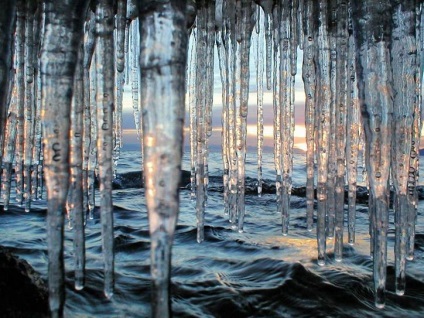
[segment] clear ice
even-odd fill
[[[64,226],[67,216],[74,233],[75,289],[84,289],[85,253],[85,227],[95,208],[95,179],[99,181],[105,297],[112,298],[114,286],[114,243],[112,187],[122,144],[122,117],[124,85],[130,85],[135,123],[141,143],[145,190],[151,238],[152,316],[168,317],[172,314],[169,289],[172,245],[179,207],[179,189],[185,108],[189,113],[189,136],[191,163],[191,195],[197,220],[197,242],[203,242],[207,204],[209,140],[217,123],[212,123],[215,51],[221,79],[222,113],[221,120],[224,214],[233,230],[244,231],[244,220],[249,217],[249,207],[245,205],[245,187],[247,119],[253,112],[248,103],[256,103],[257,159],[257,194],[263,193],[264,91],[272,92],[276,205],[276,211],[281,214],[282,235],[290,235],[290,199],[292,187],[295,100],[294,81],[300,63],[305,95],[306,167],[306,194],[305,227],[309,232],[316,228],[318,266],[327,262],[327,240],[334,240],[334,261],[342,262],[344,242],[355,245],[356,191],[362,165],[362,179],[369,191],[370,249],[373,262],[375,304],[379,309],[385,306],[387,259],[387,234],[389,229],[390,191],[394,191],[396,294],[405,294],[407,261],[414,260],[414,242],[418,200],[419,141],[422,124],[422,51],[424,47],[422,3],[418,0],[379,1],[375,0],[222,0],[210,1],[98,0],[55,1],[5,0],[0,11],[0,106],[1,188],[5,212],[11,204],[11,192],[28,213],[32,200],[42,200],[44,185],[47,191],[47,227],[49,300],[52,317],[62,317],[65,299],[64,274]],[[249,90],[256,85],[257,100],[249,100]],[[298,64],[298,51],[303,50],[303,61]]]

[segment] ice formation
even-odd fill
[[[100,202],[106,297],[112,297],[114,281],[113,213],[111,184],[122,143],[122,97],[124,83],[131,83],[135,122],[142,143],[146,194],[151,238],[151,272],[153,284],[152,314],[157,318],[170,315],[169,288],[172,243],[178,214],[178,184],[180,176],[186,89],[188,98],[191,156],[191,195],[195,203],[199,244],[203,241],[208,182],[208,145],[211,134],[214,79],[214,50],[217,49],[222,88],[222,140],[224,211],[234,229],[242,232],[245,215],[245,170],[248,106],[250,73],[255,71],[257,91],[257,128],[258,196],[262,191],[263,103],[264,87],[272,91],[273,101],[276,208],[282,217],[282,234],[287,236],[289,229],[294,132],[294,78],[298,71],[297,51],[303,50],[302,75],[305,89],[306,167],[306,228],[311,231],[314,225],[314,190],[317,199],[316,222],[318,265],[325,265],[327,238],[335,238],[335,261],[342,261],[344,222],[346,213],[348,244],[355,244],[355,205],[358,161],[364,153],[369,191],[370,246],[374,264],[375,305],[384,308],[387,261],[387,237],[390,187],[394,187],[396,294],[404,295],[406,262],[414,258],[414,247],[422,99],[421,95],[423,38],[421,0],[376,1],[314,0],[177,0],[97,0],[55,1],[5,0],[0,15],[0,117],[2,174],[1,185],[5,212],[10,204],[11,180],[15,177],[16,199],[29,212],[32,200],[41,198],[45,186],[48,204],[47,227],[48,236],[50,309],[53,317],[63,316],[64,290],[63,235],[66,216],[75,232],[75,288],[83,289],[85,260],[84,234],[85,218],[93,216],[95,174],[100,182]],[[348,210],[344,210],[344,187],[348,186]]]

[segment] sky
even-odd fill
[[[295,80],[295,118],[294,147],[302,150],[306,150],[304,120],[305,122],[305,114],[304,110],[305,96],[303,82],[301,75],[303,55],[301,50],[298,50],[297,67],[297,74]],[[257,108],[256,102],[257,98],[256,75],[256,57],[255,44],[252,42],[250,61],[250,80],[249,109],[247,133],[247,146],[250,148],[256,148],[256,122],[257,118],[256,114]],[[214,64],[214,93],[213,116],[212,124],[213,126],[213,133],[209,141],[210,148],[219,148],[221,144],[221,118],[222,106],[221,85],[218,56],[216,52]],[[137,139],[132,109],[131,90],[131,86],[127,84],[124,88],[123,119],[123,139],[124,145],[135,145],[140,143]],[[265,150],[273,151],[273,119],[272,96],[272,91],[267,91],[264,78],[264,140],[264,146]],[[187,106],[186,113],[185,146],[188,146],[188,131],[187,127],[189,122]],[[421,145],[424,145],[424,140],[421,140]],[[255,35],[252,41],[255,42]]]
[[[299,49],[298,54],[298,73],[295,80],[295,136],[294,147],[305,150],[304,105],[305,97],[303,83],[301,76],[302,53]],[[250,62],[249,113],[247,121],[247,147],[256,147],[256,133],[257,107],[256,64],[255,45],[252,43]],[[212,119],[213,133],[209,141],[211,148],[216,147],[221,145],[221,118],[222,106],[221,83],[220,79],[218,55],[215,53],[214,70],[214,99]],[[131,90],[131,86],[127,84],[124,88],[123,115],[123,140],[124,144],[139,144],[135,127],[132,109]],[[264,77],[264,103],[263,107],[264,121],[264,145],[265,151],[273,148],[273,119],[272,96],[272,91],[266,90],[266,80]],[[188,130],[187,126],[189,122],[188,113],[188,109],[186,109],[185,134],[185,144],[188,145]]]

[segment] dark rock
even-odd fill
[[[7,317],[13,318],[21,317],[36,318],[49,316],[48,293],[48,289],[45,283],[29,264],[24,260],[20,259],[12,254],[4,247],[0,246],[0,316],[4,318]]]

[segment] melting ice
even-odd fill
[[[394,189],[396,294],[404,295],[406,263],[414,258],[414,244],[422,102],[422,1],[277,0],[155,1],[100,0],[52,1],[9,0],[4,3],[0,18],[3,35],[0,39],[0,117],[2,174],[1,185],[5,212],[10,204],[11,180],[15,177],[16,199],[29,213],[32,200],[40,199],[46,187],[48,206],[47,225],[48,233],[50,309],[53,317],[63,316],[64,294],[63,234],[66,219],[75,233],[75,288],[84,289],[85,252],[84,229],[86,217],[93,218],[95,177],[99,180],[106,297],[112,297],[114,285],[113,213],[111,184],[122,144],[122,100],[124,84],[130,84],[135,123],[143,150],[144,173],[151,239],[151,272],[153,284],[152,312],[155,317],[170,316],[169,289],[171,251],[178,212],[178,187],[181,165],[183,123],[187,89],[191,151],[191,194],[197,219],[197,242],[203,242],[208,188],[208,147],[212,129],[215,47],[217,52],[222,88],[222,141],[224,214],[234,230],[242,232],[245,216],[245,174],[247,119],[254,112],[257,118],[257,193],[262,194],[262,161],[264,122],[264,88],[272,91],[276,208],[281,215],[282,235],[289,235],[293,161],[295,82],[298,49],[303,50],[302,75],[305,92],[306,164],[306,227],[309,232],[316,226],[318,265],[326,265],[326,240],[335,238],[334,260],[341,262],[344,242],[355,244],[355,212],[357,169],[362,154],[366,167],[369,191],[370,249],[374,264],[375,306],[384,308],[387,261],[387,238],[390,189]],[[257,109],[248,109],[250,73],[256,73]],[[344,187],[348,189],[348,209],[344,210]],[[348,236],[344,237],[345,224]]]

